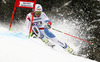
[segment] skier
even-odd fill
[[[40,38],[43,42],[49,46],[53,47],[56,46],[49,41],[47,40],[49,39],[54,42],[55,42],[62,47],[62,48],[67,50],[71,52],[73,50],[71,49],[70,48],[67,44],[62,42],[58,40],[54,34],[49,31],[49,29],[50,29],[52,24],[48,17],[46,15],[43,11],[42,6],[40,4],[36,4],[35,7],[34,15],[33,12],[29,13],[26,18],[25,26],[26,30],[24,31],[27,31],[27,35],[29,33],[30,27],[32,16],[33,14],[34,16],[32,27],[32,32],[31,37],[36,37]]]

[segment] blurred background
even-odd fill
[[[94,46],[92,45],[87,44],[83,42],[79,42],[78,40],[77,45],[79,44],[83,47],[79,48],[81,49],[79,53],[86,56],[86,58],[87,58],[98,61],[100,62],[100,0],[37,0],[36,4],[37,3],[38,3],[42,5],[43,6],[43,10],[47,15],[51,21],[52,21],[54,25],[56,23],[60,24],[58,23],[63,24],[64,27],[70,27],[73,23],[73,27],[75,24],[75,28],[74,29],[78,31],[78,35],[76,35],[76,36],[86,40],[94,43],[95,44]],[[15,0],[0,0],[0,23],[3,23],[7,25],[8,24],[9,26],[10,22],[12,13],[14,6]],[[13,23],[15,24],[16,23],[20,23],[20,21],[26,22],[25,21],[26,16],[30,11],[31,13],[32,9],[20,8],[16,8],[14,19]],[[76,32],[71,31],[74,33]],[[82,46],[84,45],[85,47]],[[70,26],[67,26],[68,25]],[[58,27],[59,29],[59,26]],[[67,28],[66,29],[67,31]]]

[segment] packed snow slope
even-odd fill
[[[25,36],[21,33],[8,31],[9,30],[1,27],[0,28],[0,62],[97,62],[86,58],[81,57],[72,55],[65,52],[66,53],[62,53],[65,51],[61,51],[59,50],[53,49],[44,44],[41,40],[37,39],[30,39]],[[55,47],[59,49],[61,48],[59,47]]]

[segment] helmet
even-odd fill
[[[35,10],[34,13],[36,17],[39,17],[41,14],[42,10],[42,6],[40,4],[36,4],[35,6]]]
[[[43,10],[41,5],[40,4],[36,4],[35,7],[35,11],[42,12]]]

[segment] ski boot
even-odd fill
[[[55,45],[48,41],[48,39],[44,37],[44,38],[41,39],[44,43],[53,48]]]
[[[70,53],[74,52],[73,51],[72,47],[71,49],[65,42],[65,46],[62,48],[66,49],[64,50]]]

